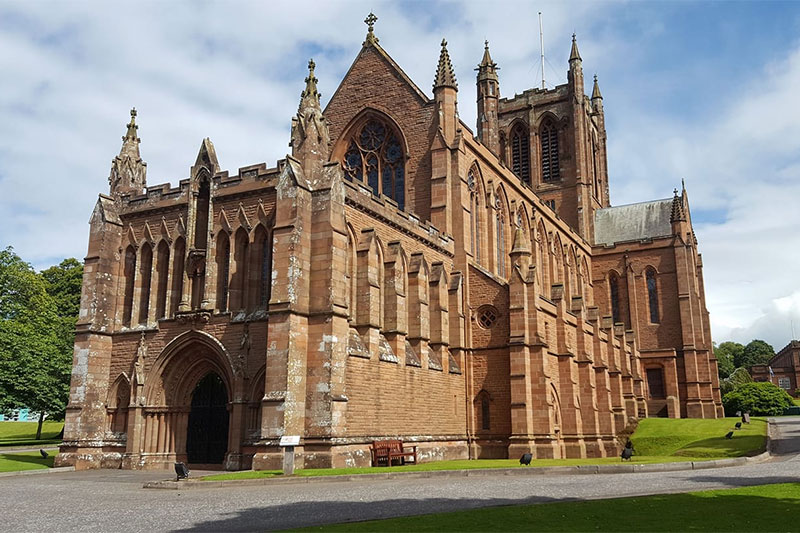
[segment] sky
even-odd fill
[[[475,69],[488,38],[493,59],[499,64],[501,96],[511,96],[541,83],[538,11],[543,15],[546,84],[565,84],[572,32],[576,33],[587,81],[597,73],[604,100],[609,149],[609,179],[613,206],[666,197],[685,179],[695,229],[703,259],[707,300],[714,341],[764,339],[778,349],[800,335],[800,71],[800,2],[633,2],[430,2],[372,1],[282,2],[233,1],[53,2],[0,0],[0,220],[0,246],[9,246],[37,268],[45,268],[67,257],[82,258],[86,252],[89,216],[99,192],[107,192],[111,159],[118,153],[131,107],[137,107],[142,158],[148,163],[148,184],[173,183],[187,176],[204,136],[213,139],[222,168],[230,171],[262,161],[272,166],[289,151],[290,120],[296,111],[309,57],[314,57],[324,106],[360,49],[367,30],[363,20],[371,10],[379,17],[374,29],[382,46],[429,97],[442,37],[446,38],[459,83],[459,114],[468,125],[475,127]]]

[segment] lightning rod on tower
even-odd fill
[[[544,53],[543,35],[542,18],[542,13],[538,12],[539,17],[540,35],[540,49],[541,53],[540,60],[541,58],[542,87],[543,91],[546,88],[545,79],[544,62],[545,64]]]

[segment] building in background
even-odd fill
[[[768,361],[767,365],[754,365],[749,370],[754,381],[768,381],[785,390],[793,396],[798,396],[798,391],[800,380],[800,341],[793,340]]]
[[[109,195],[101,194],[92,215],[65,436],[58,462],[79,467],[165,468],[177,460],[229,468],[277,468],[281,461],[280,436],[299,435],[298,462],[304,467],[365,466],[372,440],[395,437],[418,444],[420,460],[497,457],[599,457],[618,454],[616,436],[634,417],[719,417],[722,411],[704,294],[702,269],[685,189],[666,199],[626,206],[610,206],[604,108],[597,78],[586,97],[581,56],[573,36],[566,84],[502,98],[498,69],[486,44],[476,73],[478,122],[475,132],[458,118],[458,87],[445,40],[434,72],[433,97],[418,87],[380,45],[369,16],[367,39],[323,111],[312,61],[291,134],[292,153],[273,167],[258,163],[230,173],[221,169],[212,141],[205,139],[186,180],[148,187],[133,110],[120,153],[112,162]]]

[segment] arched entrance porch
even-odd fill
[[[214,464],[234,469],[239,467],[238,461],[230,461],[231,455],[239,456],[241,443],[239,437],[242,414],[234,409],[237,387],[242,385],[236,381],[229,355],[218,340],[204,332],[192,331],[183,334],[171,341],[157,357],[148,371],[143,388],[137,387],[135,404],[129,419],[129,437],[123,466],[131,468],[172,468],[172,462],[179,461],[209,465]]]

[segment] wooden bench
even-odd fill
[[[406,464],[406,460],[413,458],[413,463],[417,464],[417,446],[404,446],[401,440],[382,440],[380,441],[373,441],[371,449],[372,461],[372,466],[391,466],[396,459],[402,465]]]

